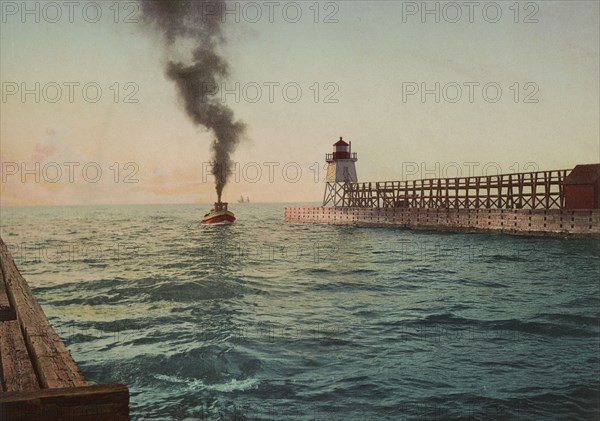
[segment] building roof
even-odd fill
[[[341,138],[343,137],[340,137],[339,141],[335,142],[333,146],[347,146],[350,145]]]
[[[587,164],[583,165],[577,165],[570,173],[565,179],[563,183],[564,185],[583,184],[595,184],[600,177],[600,164]]]

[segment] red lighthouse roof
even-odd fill
[[[347,146],[350,145],[341,138],[343,137],[340,137],[339,141],[338,141],[332,146]]]

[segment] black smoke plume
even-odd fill
[[[221,82],[227,79],[229,73],[227,60],[217,50],[225,41],[222,29],[224,0],[141,0],[143,19],[152,28],[159,31],[164,38],[168,49],[175,49],[180,41],[192,42],[193,48],[191,63],[169,61],[166,66],[166,75],[175,82],[187,114],[196,125],[200,125],[212,131],[214,138],[211,147],[213,154],[212,172],[216,181],[216,190],[219,202],[230,173],[232,164],[231,155],[245,132],[245,123],[235,120],[233,111],[216,97]]]

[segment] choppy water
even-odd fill
[[[386,229],[284,224],[283,205],[233,204],[238,221],[230,227],[204,227],[197,223],[206,209],[195,206],[138,206],[1,208],[1,234],[50,319],[88,379],[101,383],[125,383],[130,387],[132,419],[295,420],[512,419],[598,419],[600,394],[600,244],[594,240],[531,238],[489,234],[453,234]]]

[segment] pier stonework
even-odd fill
[[[360,208],[306,207],[287,207],[285,211],[285,221],[289,223],[309,223],[342,225],[396,227],[415,229],[443,231],[472,232],[490,231],[513,234],[547,235],[556,236],[569,235],[600,236],[600,209],[582,210],[547,209],[467,209],[419,208]]]

